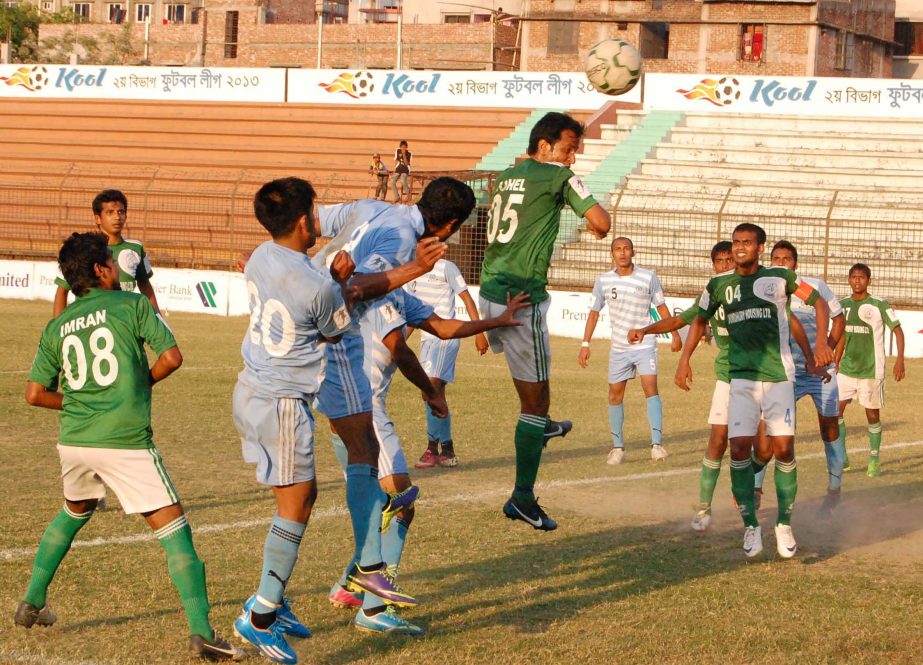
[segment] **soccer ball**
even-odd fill
[[[715,96],[716,100],[721,104],[726,106],[731,104],[740,98],[741,94],[739,87],[739,83],[737,79],[728,77],[724,77],[718,81],[716,85]]]
[[[373,81],[372,73],[363,71],[356,74],[352,82],[355,93],[358,97],[364,97],[373,92],[375,87]]]
[[[637,48],[628,42],[621,40],[613,40],[609,39],[592,46],[588,53],[585,70],[588,80],[597,91],[607,95],[621,95],[631,90],[638,82],[642,73],[643,60]]]

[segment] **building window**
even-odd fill
[[[557,21],[553,20],[548,22],[548,31],[547,52],[549,55],[554,54],[573,54],[577,53],[579,29],[580,23],[576,21]]]
[[[52,1],[43,1],[41,7],[42,5],[42,10],[48,12],[53,12],[54,10],[54,2]]]
[[[108,22],[114,24],[120,24],[124,22],[126,12],[121,4],[108,4]]]
[[[902,21],[895,23],[895,41],[899,44],[895,49],[894,55],[901,56],[918,56],[923,55],[923,23],[917,22]]]
[[[739,59],[746,62],[762,62],[765,48],[765,26],[762,24],[743,24],[741,27],[740,50]]]
[[[151,4],[135,4],[135,21],[139,23],[150,22],[151,18]]]
[[[639,46],[642,57],[646,59],[666,59],[670,56],[668,55],[669,41],[669,24],[662,22],[646,22],[641,24],[640,39]]]
[[[186,22],[186,5],[182,4],[167,4],[165,7],[165,22],[168,23],[182,24]]]
[[[225,25],[225,35],[224,58],[231,59],[237,58],[238,37],[239,11],[229,11],[224,15],[226,16]]]
[[[471,23],[471,14],[443,14],[443,23],[448,24],[466,24]]]
[[[323,0],[322,4],[323,8],[323,22],[326,24],[344,24],[348,22],[349,4],[349,0]]]
[[[854,46],[854,34],[838,29],[836,37],[835,69],[842,70],[853,70]]]
[[[76,3],[72,5],[74,13],[76,19],[85,22],[90,20],[91,16],[91,3]]]

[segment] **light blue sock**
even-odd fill
[[[345,472],[348,466],[348,450],[344,442],[340,436],[334,432],[331,431],[331,438],[333,450],[337,460]]]
[[[655,395],[646,399],[647,411],[651,432],[651,439],[652,445],[662,445],[663,413],[662,401],[659,395]]]
[[[623,438],[623,432],[624,410],[623,404],[614,405],[610,404],[608,408],[610,426],[610,430],[613,438],[613,447],[618,448],[624,447]]]
[[[428,440],[442,443],[452,441],[451,418],[451,412],[444,418],[437,418],[433,413],[430,407],[426,405]]]
[[[841,486],[846,454],[845,445],[845,441],[841,437],[832,442],[824,442],[824,450],[827,462],[828,476],[828,489],[833,490],[839,490]]]
[[[356,547],[355,557],[363,567],[377,564],[382,561],[380,541],[380,530],[382,503],[382,494],[377,477],[377,470],[366,464],[349,464],[346,469],[346,500],[350,514]]]
[[[409,525],[399,517],[394,520],[391,528],[382,536],[382,552],[385,563],[396,575],[406,541]],[[363,600],[363,609],[370,609],[379,607],[383,605],[381,599],[367,592]]]
[[[262,576],[253,610],[258,613],[267,613],[275,611],[281,604],[285,589],[298,557],[298,549],[306,528],[305,524],[284,519],[275,514],[264,545],[263,566]]]

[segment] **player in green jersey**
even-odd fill
[[[183,361],[172,333],[144,296],[119,290],[119,275],[103,233],[72,234],[59,252],[59,265],[77,299],[45,327],[28,380],[25,400],[32,405],[61,411],[59,445],[65,506],[45,531],[37,550],[29,587],[13,618],[18,626],[51,626],[57,618],[46,603],[47,589],[78,531],[90,520],[106,484],[116,493],[126,513],[141,513],[166,551],[169,574],[179,592],[191,632],[189,648],[193,655],[210,660],[241,660],[244,654],[216,635],[209,622],[209,610],[204,567],[193,546],[191,530],[174,487],[153,442],[150,420],[152,385],[172,374]],[[144,347],[146,342],[158,356],[156,362],[149,367]],[[63,370],[61,392],[51,388]]]
[[[788,269],[762,267],[758,259],[765,247],[766,235],[761,227],[747,223],[736,226],[732,238],[732,249],[736,270],[713,277],[700,297],[697,317],[701,322],[688,336],[676,375],[677,384],[687,385],[691,377],[688,359],[698,344],[706,322],[723,306],[728,333],[728,356],[730,387],[728,406],[732,490],[745,523],[744,550],[749,558],[762,552],[762,536],[754,505],[754,473],[761,464],[751,459],[761,418],[766,421],[766,431],[776,459],[775,475],[779,512],[775,529],[778,554],[786,559],[794,556],[797,546],[789,524],[797,489],[797,477],[794,453],[794,367],[789,342],[789,295],[796,294],[816,311],[818,329],[827,329],[830,308],[817,292]],[[824,336],[818,336],[813,356],[816,366],[826,366],[834,356]]]
[[[904,352],[904,333],[894,311],[888,303],[870,295],[867,290],[871,280],[871,270],[866,264],[858,263],[850,268],[848,280],[852,291],[852,296],[841,301],[846,321],[845,334],[837,344],[836,355],[839,377],[839,428],[841,440],[845,441],[846,430],[844,416],[847,405],[855,398],[865,408],[870,446],[870,453],[867,475],[871,477],[880,475],[880,451],[882,427],[880,421],[880,410],[884,403],[885,351],[885,327],[891,330],[896,342],[897,356],[893,369],[894,378],[898,383],[905,377]]]
[[[153,273],[150,262],[140,241],[123,238],[122,233],[127,222],[128,203],[124,194],[118,190],[111,189],[100,192],[93,200],[92,207],[95,222],[99,230],[107,236],[109,248],[112,252],[114,263],[118,271],[121,290],[130,292],[136,289],[149,299],[156,312],[160,311],[150,279]],[[54,281],[58,287],[54,298],[53,317],[57,316],[65,309],[71,288],[66,278],[59,277]]]
[[[560,223],[561,210],[565,204],[587,220],[589,231],[598,239],[604,238],[611,226],[610,216],[595,200],[580,178],[570,170],[584,130],[583,125],[566,114],[548,113],[532,128],[528,148],[528,158],[498,175],[489,212],[487,234],[488,244],[481,272],[479,305],[483,318],[493,318],[505,311],[508,297],[528,293],[530,305],[516,313],[524,326],[490,331],[488,338],[494,353],[504,353],[521,405],[520,414],[515,430],[516,468],[515,489],[503,509],[507,517],[524,521],[537,529],[552,530],[557,525],[540,507],[533,492],[544,444],[550,436],[567,434],[571,423],[550,421],[548,416],[550,405],[550,345],[546,319],[548,310],[547,275]]]

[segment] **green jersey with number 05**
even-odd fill
[[[566,203],[580,218],[597,203],[581,179],[568,168],[558,163],[540,163],[530,158],[502,172],[496,181],[488,218],[487,233],[488,246],[486,250],[481,275],[480,294],[489,301],[506,304],[507,294],[528,293],[531,304],[540,303],[547,299],[547,275],[554,246],[558,233],[562,208]]]
[[[60,445],[105,448],[140,449],[153,447],[151,424],[151,387],[148,362],[144,347],[146,341],[158,356],[176,345],[173,333],[154,311],[148,299],[137,293],[93,289],[78,298],[46,326],[28,379],[49,388],[62,370],[63,408],[60,421]]]

